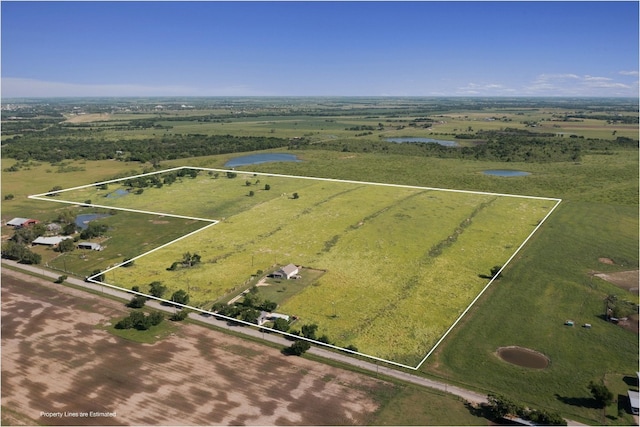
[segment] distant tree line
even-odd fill
[[[303,140],[295,148],[330,150],[346,152],[361,152],[395,154],[418,156],[508,162],[579,162],[585,153],[607,154],[616,149],[637,148],[638,141],[630,138],[620,137],[613,141],[600,139],[580,138],[567,138],[550,134],[540,134],[524,130],[508,129],[501,131],[480,131],[474,134],[456,135],[455,138],[471,140],[472,145],[461,147],[451,147],[433,143],[394,143],[383,141],[367,141],[355,139],[327,140],[320,143],[310,144]]]
[[[20,161],[37,160],[51,162],[59,162],[66,159],[77,159],[96,160],[115,159],[125,161],[154,162],[173,159],[269,149],[286,147],[290,144],[288,139],[269,137],[250,137],[226,135],[207,136],[203,135],[169,135],[139,140],[133,139],[112,141],[97,137],[89,131],[72,131],[65,130],[57,135],[50,129],[37,133],[24,133],[2,142],[2,158],[13,158]]]

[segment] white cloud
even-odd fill
[[[638,95],[637,89],[638,87],[637,82],[630,84],[617,81],[612,78],[599,76],[568,74],[541,74],[529,84],[524,86],[522,92],[523,95],[543,96],[625,96],[634,97]]]
[[[81,84],[45,81],[21,78],[6,77],[1,79],[1,93],[3,98],[24,97],[90,97],[113,96],[252,96],[267,95],[244,85],[234,85],[222,87],[214,87],[204,88],[180,85],[159,85],[115,84]]]
[[[456,89],[456,95],[464,95],[475,96],[479,95],[490,96],[513,95],[515,94],[515,90],[500,84],[490,83],[476,84],[478,83],[468,83],[466,86],[460,87]]]
[[[619,73],[620,75],[633,76],[639,76],[640,73],[636,70],[637,71],[620,71]]]

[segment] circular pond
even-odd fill
[[[509,363],[528,368],[541,369],[548,367],[550,360],[543,354],[534,350],[515,346],[510,346],[508,347],[504,347],[498,348],[497,353],[501,359]]]
[[[483,174],[488,175],[505,177],[526,176],[531,174],[528,172],[517,170],[495,169],[493,170],[487,170],[483,171]]]

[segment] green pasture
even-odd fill
[[[455,396],[432,390],[411,385],[397,385],[397,390],[392,397],[382,398],[382,406],[376,413],[371,425],[382,426],[395,426],[399,425],[408,426],[472,426],[491,425],[489,420],[482,417],[480,413],[469,406],[463,401]]]
[[[472,313],[439,350],[422,368],[422,372],[435,374],[486,390],[498,390],[516,400],[560,411],[568,417],[600,424],[602,411],[589,406],[588,381],[606,380],[609,387],[620,391],[626,388],[621,378],[635,375],[638,364],[638,335],[602,320],[604,296],[612,294],[619,298],[637,302],[638,296],[589,275],[595,271],[618,271],[638,268],[638,235],[637,206],[608,206],[603,204],[565,201],[544,225],[541,233],[535,236],[516,262],[505,271],[504,276],[484,297]],[[516,345],[541,351],[551,359],[550,367],[543,370],[521,368],[504,362],[495,355],[497,347]],[[607,410],[612,417],[606,423],[625,424],[633,421],[628,415],[618,419],[617,403]],[[615,260],[615,265],[604,264],[598,261],[601,256]],[[576,327],[568,327],[563,324],[568,318],[575,321]],[[584,323],[593,324],[591,329],[581,328]]]
[[[28,199],[27,196],[50,191],[53,187],[70,188],[87,183],[102,181],[119,176],[128,176],[141,173],[143,168],[139,163],[120,162],[111,160],[99,161],[69,161],[54,165],[44,162],[32,162],[27,166],[15,172],[2,172],[2,184],[1,188],[2,202],[2,220],[9,220],[15,217],[34,217],[40,220],[51,220],[57,217],[56,208],[65,209],[65,205],[57,205]],[[2,164],[3,169],[9,168],[17,162],[3,159]],[[13,194],[13,199],[9,200],[5,199],[8,194]]]
[[[113,182],[106,191],[93,186],[61,193],[62,199],[79,202],[89,200],[100,205],[123,209],[138,209],[192,217],[218,219],[222,222],[137,260],[133,267],[115,269],[108,273],[107,281],[126,288],[136,285],[144,290],[152,278],[166,284],[171,291],[186,289],[190,295],[192,305],[207,306],[247,288],[259,270],[265,272],[289,263],[327,271],[319,280],[284,301],[277,311],[298,317],[302,323],[317,323],[321,334],[325,334],[339,346],[355,345],[361,352],[405,364],[415,365],[487,283],[490,268],[505,262],[555,204],[555,201],[480,194],[456,193],[433,190],[302,179],[240,173],[234,178],[202,171],[197,178],[185,178],[173,184],[115,198],[107,197],[123,187]],[[193,268],[167,270],[187,252],[199,254],[204,262]]]

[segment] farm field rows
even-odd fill
[[[318,280],[283,301],[276,311],[298,317],[295,327],[317,323],[319,335],[326,335],[338,347],[353,345],[363,354],[411,367],[417,365],[488,283],[490,269],[507,261],[557,204],[557,199],[514,197],[485,193],[443,191],[429,188],[396,186],[239,172],[228,175],[226,171],[209,169],[192,178],[184,177],[170,184],[125,193],[125,180],[61,191],[58,200],[128,210],[137,210],[220,222],[137,259],[133,268],[107,270],[105,282],[128,289],[135,285],[145,290],[151,281],[160,281],[172,291],[180,289],[188,290],[191,306],[204,307],[249,287],[253,278],[289,263],[326,271]],[[169,267],[187,252],[200,254],[202,263],[193,268],[168,271]]]

